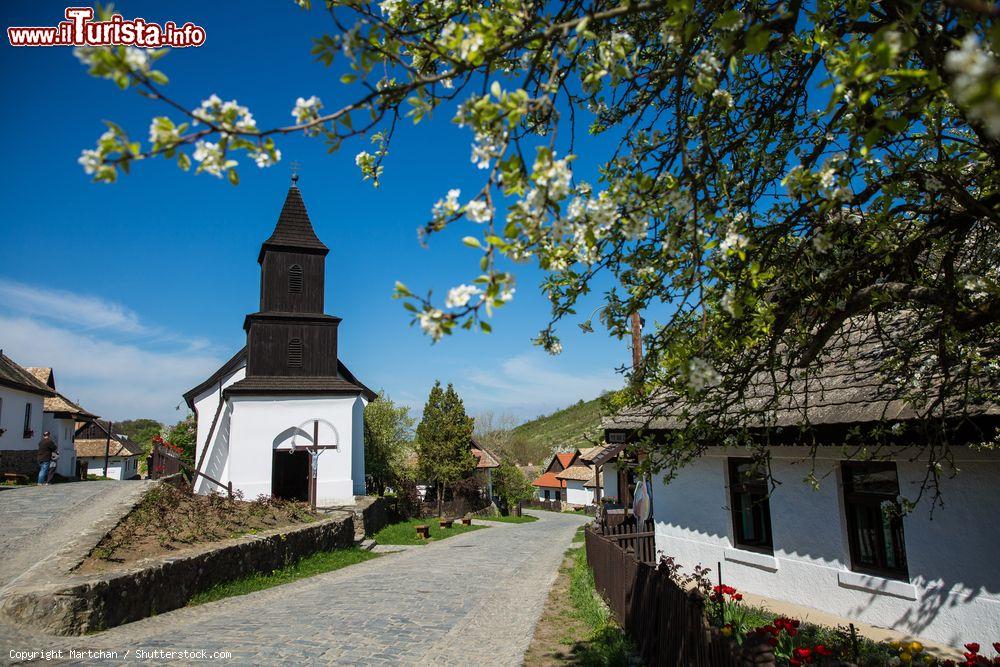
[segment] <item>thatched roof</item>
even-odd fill
[[[644,428],[674,430],[683,428],[709,406],[726,404],[725,417],[741,417],[743,425],[752,428],[858,424],[885,421],[905,421],[925,417],[923,406],[915,406],[906,399],[905,380],[888,377],[884,365],[889,356],[881,332],[869,324],[852,322],[837,334],[808,367],[789,370],[761,371],[750,378],[743,396],[723,393],[722,387],[711,390],[696,403],[663,390],[653,394],[645,403],[625,409],[605,419],[602,424],[605,429],[635,429]],[[1000,405],[993,403],[971,405],[962,402],[962,397],[952,396],[931,412],[938,416],[1000,416]],[[941,386],[940,378],[930,377],[930,386]]]
[[[574,465],[556,474],[556,477],[563,480],[586,481],[593,477],[593,471],[589,466],[581,465]]]
[[[471,452],[476,459],[477,463],[476,467],[480,469],[498,468],[500,464],[497,458],[491,453],[483,448],[473,439],[472,444]]]
[[[77,420],[97,419],[97,415],[92,414],[56,391],[54,396],[46,397],[43,404],[44,412],[61,414]],[[34,376],[39,381],[55,391],[55,382],[53,369],[48,367],[28,367],[24,369]]]
[[[5,355],[0,350],[0,386],[7,386],[21,391],[44,396],[51,396],[55,394],[54,390],[38,379],[32,374]]]
[[[579,455],[579,459],[586,462],[591,463],[606,449],[606,445],[598,445],[582,449],[581,448]]]

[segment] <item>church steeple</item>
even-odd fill
[[[322,313],[324,304],[324,288],[325,258],[329,250],[318,238],[310,220],[299,189],[296,184],[297,177],[293,177],[293,184],[289,189],[273,233],[261,246],[258,262],[261,266],[261,312]]]
[[[262,245],[257,262],[262,265],[264,260],[265,254],[268,250],[291,250],[310,251],[324,256],[330,251],[318,238],[313,228],[299,189],[297,185],[297,176],[295,176],[287,194],[275,228],[272,234]]]
[[[325,260],[329,250],[318,238],[308,216],[301,194],[293,178],[273,233],[262,245],[258,261],[261,266],[261,287],[260,310],[247,316],[243,326],[247,332],[247,378],[267,376],[294,377],[337,377],[337,332],[340,318],[324,314]]]

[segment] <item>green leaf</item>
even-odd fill
[[[344,84],[348,84],[352,83],[357,80],[357,75],[352,73],[346,73],[340,77],[340,82]]]
[[[467,236],[462,239],[462,241],[465,245],[476,248],[482,248],[481,242],[478,238],[471,236]]]
[[[230,169],[228,172],[228,178],[229,182],[233,185],[239,185],[239,177],[235,169]]]

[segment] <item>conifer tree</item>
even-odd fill
[[[475,467],[475,460],[471,453],[470,446],[473,429],[473,420],[466,415],[462,401],[450,383],[443,391],[440,382],[436,381],[425,405],[422,419],[417,428],[417,443],[418,463],[421,475],[436,486],[438,516],[441,516],[443,499],[448,486],[472,474]]]

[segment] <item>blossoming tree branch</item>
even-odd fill
[[[331,29],[312,46],[315,57],[339,71],[349,103],[330,110],[308,90],[291,107],[292,124],[260,127],[248,108],[213,95],[198,103],[173,98],[159,64],[164,53],[121,48],[78,50],[90,73],[162,103],[165,114],[152,119],[145,143],[114,123],[79,160],[95,180],[111,182],[141,159],[160,158],[237,183],[242,160],[264,169],[280,161],[280,137],[294,132],[314,136],[335,148],[368,137],[355,159],[361,178],[378,186],[394,134],[443,112],[469,132],[472,161],[483,174],[479,191],[463,193],[446,185],[420,232],[425,242],[448,226],[468,228],[463,242],[480,253],[479,269],[437,302],[398,283],[396,295],[435,341],[459,328],[490,328],[488,318],[514,296],[512,263],[532,260],[548,273],[541,287],[553,307],[536,340],[553,354],[562,350],[557,325],[594,306],[592,288],[613,283],[600,299],[601,320],[612,335],[626,336],[632,312],[653,315],[641,368],[631,368],[626,401],[695,399],[700,407],[688,431],[749,423],[751,410],[737,407],[754,377],[772,377],[768,400],[776,401],[858,321],[875,334],[886,352],[879,369],[887,389],[932,416],[958,394],[972,401],[995,393],[1000,284],[997,246],[1000,218],[1000,83],[998,6],[986,0],[864,2],[860,0],[697,2],[691,0],[526,2],[522,0],[327,1],[322,7],[300,0],[289,11],[311,11]],[[596,183],[574,176],[575,147],[584,134],[610,136],[613,149],[587,159],[602,166]],[[928,480],[932,484],[948,462],[945,425],[928,442]],[[657,465],[669,465],[699,448],[665,447]]]

